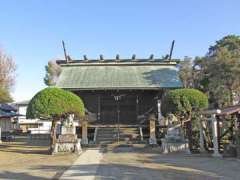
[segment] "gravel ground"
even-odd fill
[[[19,137],[13,142],[0,144],[0,178],[5,180],[9,179],[14,180],[12,179],[23,180],[41,180],[54,179],[58,179],[67,168],[71,166],[73,162],[77,159],[78,156],[73,154],[63,155],[48,155],[48,147],[49,142],[45,140],[31,140],[26,137]]]
[[[63,155],[48,155],[48,142],[44,141],[32,141],[24,139],[19,139],[18,141],[10,143],[4,143],[0,145],[0,179],[36,180],[59,179],[60,175],[64,179],[86,179],[86,178],[98,180],[155,180],[213,180],[217,179],[230,180],[240,180],[240,161],[236,159],[231,159],[215,158],[197,155],[190,155],[182,153],[177,153],[165,155],[160,154],[159,148],[144,147],[144,145],[124,146],[113,145],[98,149],[92,150],[90,149],[79,156],[73,154]]]
[[[215,158],[197,155],[189,155],[181,153],[170,154],[166,155],[159,154],[159,149],[157,148],[143,147],[143,145],[133,147],[108,147],[103,155],[102,161],[100,162],[99,167],[96,174],[96,180],[111,180],[115,179],[128,180],[147,180],[145,179],[154,180],[213,180],[217,179],[232,180],[240,180],[240,161],[235,159],[229,159]]]

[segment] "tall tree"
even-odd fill
[[[1,49],[0,52],[0,103],[12,101],[11,97],[10,96],[10,92],[12,89],[15,83],[15,77],[16,65],[13,59],[2,51]]]
[[[0,88],[0,103],[6,103],[14,101],[13,100],[11,96],[10,95],[10,94],[6,89]]]
[[[206,56],[202,58],[196,59],[194,67],[196,67],[199,74],[198,80],[200,85],[204,91],[208,93],[210,97],[210,102],[217,102],[213,105],[216,107],[222,107],[232,105],[234,100],[234,95],[238,95],[240,91],[240,75],[239,77],[240,69],[240,36],[229,35],[216,42],[216,44],[210,47],[208,52]]]
[[[57,61],[49,61],[47,66],[45,66],[46,74],[44,79],[44,83],[48,86],[52,86],[55,85],[61,72],[61,67],[55,62]]]
[[[194,82],[193,75],[193,66],[192,61],[190,57],[185,57],[184,60],[179,63],[179,77],[181,80],[184,88],[189,88],[193,87],[193,80]]]

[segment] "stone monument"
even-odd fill
[[[165,153],[180,151],[184,151],[189,152],[188,143],[188,141],[184,139],[183,131],[181,127],[181,124],[176,124],[177,121],[175,116],[174,115],[170,115],[168,118],[168,128],[167,132],[165,136],[165,138],[161,139],[162,143],[162,152]]]
[[[74,115],[69,115],[67,119],[63,122],[63,124],[61,128],[61,133],[58,137],[57,141],[54,147],[54,154],[57,153],[65,153],[70,152],[79,153],[82,151],[81,148],[81,141],[82,140],[78,139],[76,132],[76,128],[74,124]]]

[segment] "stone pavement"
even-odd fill
[[[81,155],[79,157],[69,169],[64,172],[60,179],[61,180],[94,180],[96,175],[97,170],[100,162],[102,158],[102,154],[99,149],[90,149],[86,151]]]

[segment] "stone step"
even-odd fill
[[[119,135],[117,134],[122,135],[129,135],[129,136],[134,135],[138,135],[140,134],[135,132],[131,133],[127,132],[128,133],[121,132],[117,133],[119,132],[114,133],[116,132],[112,133],[106,133],[98,132],[98,136],[102,136],[102,135],[106,136],[110,136]]]
[[[140,137],[139,134],[123,134],[119,135],[120,138],[124,138],[135,139]],[[97,139],[106,138],[115,138],[119,136],[116,134],[109,136],[107,136],[103,134],[102,134],[98,136],[97,135]]]
[[[106,128],[99,128],[97,132],[96,142],[102,144],[102,143],[107,144],[113,143],[118,141],[118,131],[119,133],[119,141],[126,142],[124,143],[134,142],[138,142],[140,141],[140,137],[139,130],[138,128],[119,128],[119,129],[115,127],[108,127]]]

